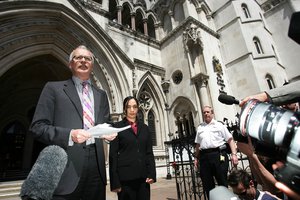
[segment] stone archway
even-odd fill
[[[95,62],[93,74],[93,81],[95,81],[98,87],[106,91],[109,99],[112,115],[116,116],[121,109],[122,98],[130,93],[130,81],[132,78],[128,70],[133,70],[134,66],[132,62],[129,58],[117,45],[93,18],[89,14],[84,8],[82,4],[76,1],[70,1],[69,4],[64,5],[54,2],[41,2],[37,4],[31,1],[17,2],[4,2],[1,10],[0,27],[2,31],[2,36],[0,40],[0,86],[0,97],[1,102],[0,109],[0,135],[11,127],[4,129],[5,125],[14,124],[14,120],[22,125],[26,131],[25,136],[20,145],[25,147],[22,152],[17,167],[18,171],[25,171],[30,169],[36,157],[34,153],[38,151],[43,147],[34,142],[28,131],[32,116],[41,91],[44,85],[47,81],[67,79],[71,74],[68,69],[68,54],[77,46],[83,44],[93,51],[95,58]],[[0,163],[12,156],[0,156]],[[8,167],[0,166],[0,180],[3,175],[3,169]],[[13,175],[18,174],[14,171]],[[14,176],[19,179],[23,178]]]
[[[1,104],[0,109],[0,180],[12,180],[25,178],[32,166],[44,145],[34,141],[28,130],[31,122],[35,107],[43,87],[47,81],[52,81],[63,80],[71,77],[71,73],[69,69],[55,57],[51,55],[40,55],[21,62],[15,65],[5,72],[0,78],[0,91],[1,95],[0,100]]]

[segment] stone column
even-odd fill
[[[132,30],[136,31],[136,27],[135,18],[135,13],[131,13],[131,26]]]
[[[208,80],[209,76],[205,74],[201,73],[192,78],[192,80],[196,87],[198,91],[200,102],[202,107],[206,105],[211,105],[211,102],[209,97],[209,93],[207,88],[208,84]]]
[[[117,6],[118,13],[117,14],[117,22],[120,24],[122,24],[122,6]]]
[[[178,116],[180,117],[177,117],[176,124],[178,128],[178,138],[180,139],[184,137],[183,121],[183,120],[182,116]]]
[[[147,23],[147,19],[143,19],[144,31],[144,33],[147,37],[148,35],[148,30]]]
[[[175,24],[174,15],[172,11],[169,11],[168,13],[171,19],[171,29],[172,31],[175,26]]]
[[[169,118],[170,112],[169,98],[170,98],[169,94],[170,81],[166,80],[168,81],[163,81],[161,85],[164,93],[166,97],[165,109],[167,114],[166,116],[167,116],[168,127],[167,127],[169,132],[168,134],[169,138],[168,139],[172,140],[173,138],[173,133],[170,132],[170,122]]]
[[[168,81],[163,81],[161,85],[164,93],[166,97],[165,109],[166,113],[167,121],[167,126],[168,136],[167,141],[171,141],[173,138],[174,134],[170,132],[170,119],[169,115],[170,115],[169,96],[170,92],[169,94],[170,81],[166,80]],[[171,179],[172,177],[171,172],[170,174],[169,150],[169,145],[167,145],[165,144],[166,157],[166,161],[167,171],[166,179]]]
[[[200,20],[201,22],[201,11],[203,11],[203,9],[201,7],[197,7],[196,10],[199,22]]]
[[[161,35],[161,24],[156,24],[154,25],[155,31],[155,36],[156,40],[160,40],[162,38]]]

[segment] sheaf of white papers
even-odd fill
[[[110,124],[105,123],[103,124],[99,124],[87,130],[91,135],[95,137],[96,136],[100,136],[113,134],[119,132],[120,132],[127,129],[131,127],[130,125],[120,128],[116,128],[111,126]]]

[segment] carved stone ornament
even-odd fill
[[[201,39],[199,28],[199,27],[192,23],[190,23],[188,27],[187,27],[183,33],[183,40],[185,41],[185,45],[191,41],[193,41],[194,44],[199,44],[202,49],[203,49],[203,45]]]
[[[153,104],[153,101],[149,93],[145,91],[143,91],[139,96],[138,100],[139,100],[140,107],[144,110],[146,111],[150,110]]]
[[[215,74],[216,72],[217,78],[216,76],[217,82],[218,86],[219,84],[220,90],[219,88],[219,93],[225,93],[226,95],[225,88],[225,83],[223,77],[223,73],[222,66],[218,59],[214,56],[213,55],[212,61]]]
[[[219,59],[218,59],[214,56],[213,55],[213,59],[212,63],[213,61],[214,72],[216,72],[222,74],[222,66],[220,62],[219,63]]]

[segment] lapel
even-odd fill
[[[68,79],[64,84],[64,91],[71,101],[76,109],[78,113],[82,120],[83,116],[83,110],[79,96],[75,87],[75,85],[72,79]]]
[[[137,135],[141,134],[140,133],[140,129],[141,130],[143,124],[141,120],[137,120]]]
[[[135,134],[132,128],[131,126],[129,129],[127,129],[132,135],[137,136],[138,136],[139,130],[139,122],[138,125],[137,129],[138,128],[137,130],[137,134]],[[130,125],[130,124],[126,118],[127,117],[123,118],[123,123],[122,127],[124,127]]]

